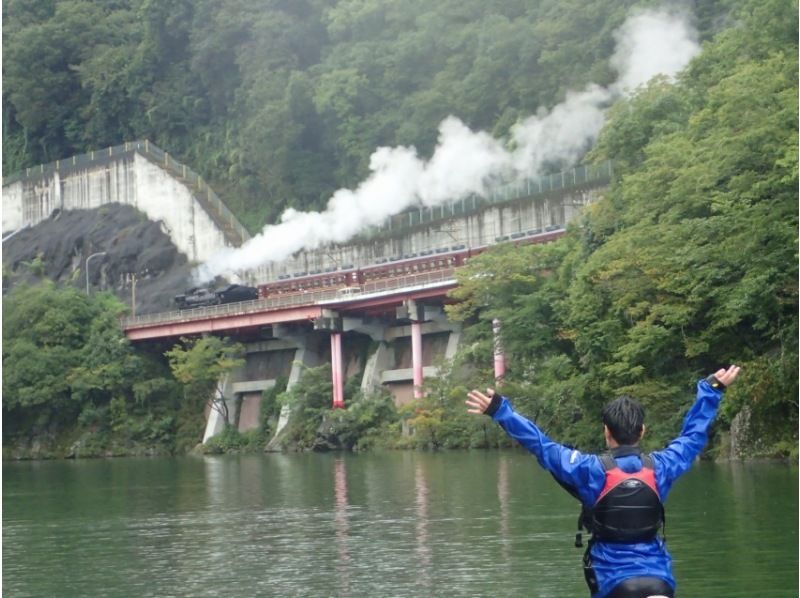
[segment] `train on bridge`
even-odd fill
[[[258,299],[259,295],[258,289],[244,285],[230,284],[215,290],[207,287],[194,287],[187,290],[183,294],[175,296],[174,300],[179,310],[184,310],[199,307],[205,307]]]
[[[352,264],[329,268],[323,271],[298,272],[280,275],[277,280],[260,284],[256,287],[240,285],[229,285],[216,290],[208,288],[193,288],[174,298],[180,310],[251,300],[295,295],[320,291],[334,291],[341,296],[360,293],[366,283],[402,278],[417,274],[440,272],[463,266],[469,258],[488,250],[489,245],[471,248],[459,244],[454,246],[423,250],[417,253],[377,258],[373,264],[357,267]],[[518,244],[535,244],[553,241],[564,233],[563,226],[552,225],[542,229],[534,229],[497,238],[496,243],[511,242]]]

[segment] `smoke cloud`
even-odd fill
[[[574,164],[595,140],[604,123],[606,109],[616,98],[631,92],[657,75],[675,76],[700,50],[695,32],[685,15],[663,10],[641,12],[631,15],[615,33],[616,47],[610,63],[618,72],[618,79],[607,87],[591,84],[583,90],[567,93],[565,100],[548,111],[544,109],[513,127],[510,140],[498,140],[483,131],[474,132],[456,117],[448,116],[439,126],[438,143],[430,160],[421,159],[414,147],[379,147],[370,157],[370,175],[353,190],[341,189],[335,192],[322,213],[286,209],[277,224],[265,226],[261,232],[239,248],[219,252],[195,272],[195,279],[203,280],[283,260],[301,249],[314,249],[327,244],[346,241],[368,226],[381,224],[388,217],[412,205],[432,206],[473,194],[484,195],[492,181],[528,178],[539,174],[547,162]]]

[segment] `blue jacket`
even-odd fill
[[[594,506],[605,483],[605,471],[597,455],[583,453],[552,441],[532,422],[515,412],[504,396],[491,417],[502,426],[506,433],[535,455],[541,466],[562,482],[576,489],[581,500],[587,506]],[[665,501],[674,481],[689,469],[708,440],[708,428],[716,416],[723,391],[713,389],[707,381],[701,380],[697,386],[697,399],[685,417],[681,433],[665,449],[652,453],[656,482],[661,500]],[[591,598],[603,598],[618,584],[629,577],[644,576],[658,577],[675,587],[670,555],[662,538],[651,541],[628,544],[595,542],[590,550],[600,590]],[[617,458],[616,462],[622,470],[628,473],[639,471],[642,466],[640,456],[630,455]]]

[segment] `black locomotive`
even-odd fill
[[[194,287],[186,290],[184,294],[175,296],[174,300],[179,310],[192,309],[192,308],[212,306],[243,301],[253,300],[258,298],[258,288],[235,284],[230,284],[214,290],[207,287]]]

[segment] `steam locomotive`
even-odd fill
[[[212,306],[257,299],[259,296],[258,288],[235,284],[230,284],[214,290],[207,287],[194,287],[189,289],[183,294],[175,296],[174,300],[179,310],[192,309],[192,308]]]

